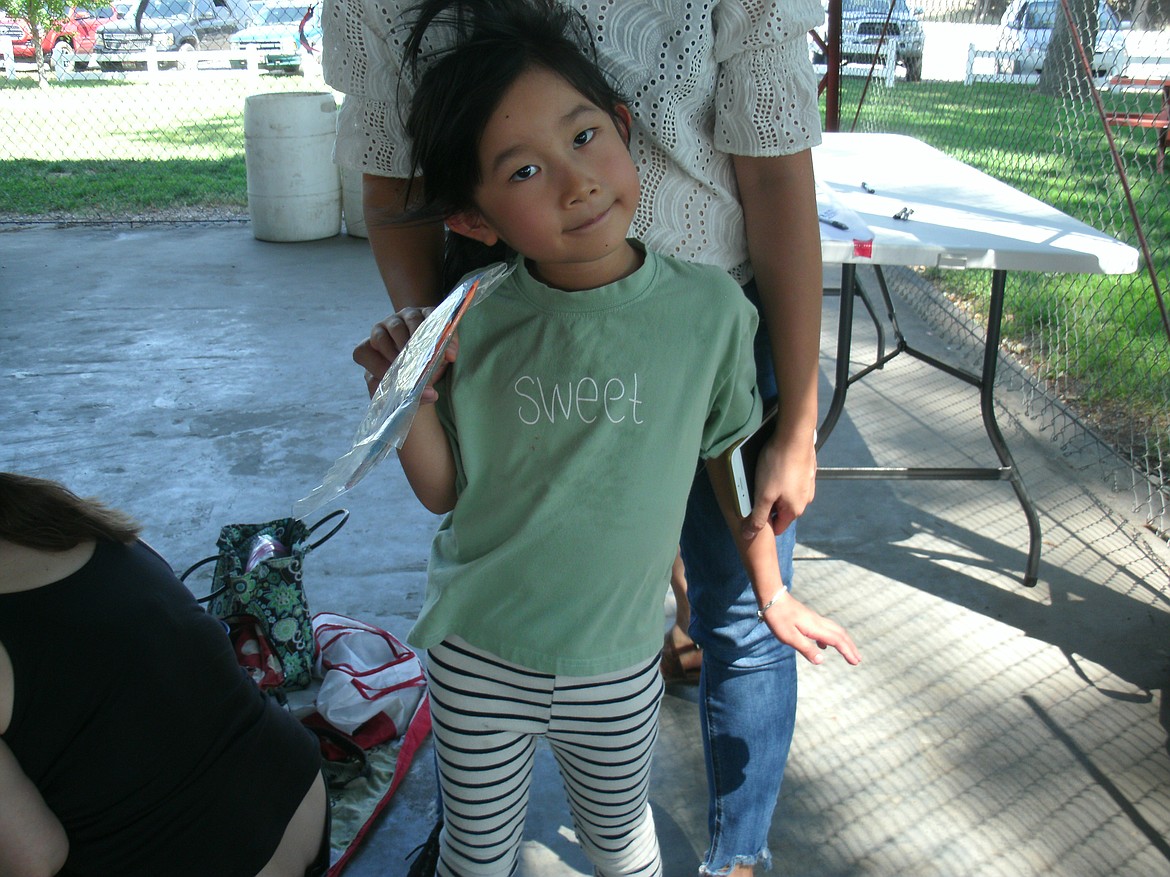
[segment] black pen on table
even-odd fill
[[[834,228],[841,230],[848,230],[848,225],[839,220],[828,217],[822,215],[818,217],[820,221]]]

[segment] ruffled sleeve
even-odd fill
[[[342,167],[378,175],[404,178],[410,175],[409,145],[403,127],[405,112],[398,109],[409,96],[409,83],[403,81],[403,44],[407,31],[396,11],[398,3],[381,4],[374,0],[326,0],[323,16],[323,73],[327,84],[345,95],[338,117],[338,131],[334,159]]]
[[[721,2],[714,12],[715,38],[715,59],[719,66],[715,107],[715,146],[734,155],[761,156],[791,154],[816,145],[821,141],[816,73],[809,62],[808,30],[822,23],[825,15],[817,1],[768,2]]]

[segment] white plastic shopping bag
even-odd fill
[[[318,646],[317,673],[322,678],[316,701],[317,712],[333,726],[350,735],[378,713],[384,713],[393,723],[399,735],[406,729],[425,691],[425,677],[420,661],[413,651],[387,631],[361,621],[333,613],[318,613],[313,619],[314,636]]]

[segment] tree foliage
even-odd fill
[[[0,0],[0,10],[14,18],[22,19],[28,23],[34,47],[38,78],[42,85],[46,85],[45,68],[45,61],[42,44],[44,35],[57,23],[67,18],[70,7],[76,5],[65,0]]]

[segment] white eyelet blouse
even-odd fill
[[[578,0],[574,4],[592,25],[602,67],[629,101],[634,120],[630,146],[642,183],[642,199],[630,232],[658,252],[723,267],[743,283],[750,277],[743,220],[730,155],[769,156],[795,153],[820,142],[816,78],[810,62],[806,33],[823,22],[824,12],[818,0]],[[325,0],[323,64],[326,82],[345,95],[339,115],[335,159],[342,167],[377,175],[403,177],[410,175],[409,154],[398,107],[405,29],[399,16],[412,3],[395,0]]]

